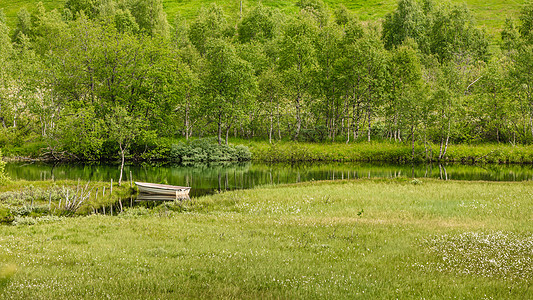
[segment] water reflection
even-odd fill
[[[198,196],[212,193],[219,190],[248,189],[259,185],[274,184],[295,183],[316,180],[334,180],[368,178],[394,178],[398,177],[435,178],[446,180],[524,181],[533,179],[533,168],[529,165],[461,165],[457,164],[443,165],[436,164],[424,165],[402,165],[367,163],[319,163],[290,165],[282,164],[243,163],[245,164],[198,164],[163,166],[135,165],[125,166],[124,181],[141,181],[179,185],[192,186],[191,196]],[[34,163],[7,163],[6,170],[9,176],[14,179],[39,180],[80,179],[95,181],[108,181],[112,178],[116,181],[119,176],[120,166],[116,165],[92,164],[56,164]]]

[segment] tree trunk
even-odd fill
[[[354,132],[354,140],[357,140],[359,136],[360,124],[361,115],[360,108],[360,103],[358,100],[357,104],[356,121],[356,126]]]
[[[218,141],[219,147],[222,143],[222,129],[221,114],[219,114],[218,123]]]
[[[442,159],[443,155],[444,139],[444,137],[441,137],[440,143],[439,156],[439,162]]]
[[[351,121],[350,122],[349,115],[350,112],[349,111],[347,112],[348,116],[348,122],[347,137],[346,144],[349,144],[350,140],[351,132],[351,127],[353,127],[354,122],[353,117]],[[353,109],[355,109],[355,106],[353,106]]]
[[[371,140],[371,110],[369,110],[368,113],[368,128],[367,137],[369,143]]]
[[[269,137],[269,144],[273,143],[272,142],[273,125],[273,113],[271,110],[270,115],[270,120]]]
[[[118,185],[121,186],[121,182],[123,177],[123,173],[125,161],[125,149],[122,144],[119,144],[120,149],[121,153],[121,166],[119,178]]]
[[[439,160],[443,159],[447,151],[447,149],[449,142],[451,127],[451,118],[448,122],[448,130],[447,130],[445,142],[444,143],[444,139],[441,139],[441,149],[439,157]],[[444,145],[444,150],[443,148]]]
[[[333,119],[331,120],[333,123],[331,127],[331,141],[334,142],[335,142],[335,136],[337,133],[337,118],[334,112],[333,117]]]
[[[415,140],[414,131],[414,127],[412,124],[411,129],[412,146],[412,161],[414,161],[415,151]]]
[[[294,138],[294,140],[297,140],[299,136],[301,128],[301,122],[302,124],[301,117],[301,111],[300,113],[301,108],[300,103],[301,99],[301,95],[299,94],[298,94],[296,100],[296,115],[297,121],[296,132]]]
[[[277,118],[278,134],[278,140],[281,140],[282,139],[281,134],[281,130],[280,119],[281,117],[280,112],[280,108],[278,103],[277,108]]]
[[[424,124],[424,145],[425,149],[426,161],[432,161],[432,151],[431,146],[428,147],[429,143],[427,139],[427,126],[428,125]]]
[[[189,114],[190,107],[189,100],[189,95],[187,95],[187,99],[185,113],[185,130],[186,140],[190,139],[189,138],[189,129],[190,125]]]

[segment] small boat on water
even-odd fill
[[[137,201],[147,200],[154,201],[168,201],[184,199],[188,199],[189,195],[190,187],[177,186],[160,184],[140,182],[135,182],[139,190],[139,193],[137,197]]]

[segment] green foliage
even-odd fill
[[[468,163],[469,164],[484,163],[500,164],[507,163],[528,164],[533,163],[533,150],[528,146],[517,146],[496,144],[476,145],[450,145],[446,155],[439,159],[439,146],[431,144],[427,145],[415,143],[415,156],[412,158],[412,145],[386,142],[360,143],[349,144],[343,143],[307,143],[279,142],[271,144],[265,142],[249,144],[253,159],[258,161],[279,162],[318,161],[345,161],[394,162],[398,163],[432,161]]]
[[[6,162],[3,159],[1,149],[0,151],[0,185],[1,185],[8,181],[9,179],[5,172],[5,166]]]
[[[244,43],[256,40],[259,41],[266,41],[274,38],[279,27],[280,14],[272,9],[259,4],[249,14],[248,13],[238,25],[237,31],[239,40]]]
[[[518,28],[521,38],[525,40],[530,44],[533,42],[533,1],[526,1],[525,5],[521,9],[519,20],[520,18],[520,25]]]
[[[120,150],[123,152],[129,149],[130,145],[143,134],[150,134],[143,132],[146,126],[141,120],[136,119],[130,115],[128,113],[124,108],[120,107],[116,107],[112,109],[107,120],[108,136],[109,140],[118,143]]]
[[[209,40],[223,37],[225,31],[228,25],[223,10],[216,3],[212,3],[210,6],[201,8],[197,19],[191,25],[189,31],[189,38],[191,42],[202,55],[207,51],[206,45]]]
[[[65,3],[65,8],[67,9],[75,16],[81,13],[82,12],[87,16],[93,18],[97,16],[99,12],[99,0],[67,0]]]
[[[128,0],[128,9],[135,18],[140,30],[148,34],[154,35],[169,36],[169,26],[166,15],[163,9],[163,4],[161,0]]]
[[[302,130],[301,134],[299,137],[299,141],[304,142],[322,142],[326,141],[327,135],[328,135],[326,126],[321,125],[314,128],[310,128]]]
[[[169,158],[171,161],[178,162],[199,162],[222,161],[246,161],[251,159],[251,154],[247,147],[240,145],[235,146],[225,145],[219,145],[211,139],[195,139],[197,140],[192,140],[185,143],[180,143],[176,145],[172,145]]]
[[[432,1],[406,0],[399,0],[397,9],[386,17],[383,27],[383,37],[386,48],[390,49],[403,43],[410,38],[416,41],[423,53],[435,55],[442,61],[449,61],[456,55],[470,54],[477,59],[487,60],[488,54],[487,50],[488,44],[484,32],[476,28],[473,23],[473,18],[466,6],[444,4],[436,5]]]
[[[203,110],[207,111],[206,115],[210,120],[217,124],[218,140],[219,146],[222,142],[222,130],[228,132],[233,125],[241,122],[252,105],[255,96],[257,85],[251,64],[238,56],[233,45],[222,39],[212,39],[206,44],[207,71],[203,80],[203,89],[205,93],[203,99]]]
[[[118,10],[115,15],[115,26],[119,32],[126,33],[132,33],[134,34],[138,32],[140,28],[135,19],[128,8],[125,10]]]
[[[512,2],[497,0],[490,0],[486,1],[472,0],[461,1],[451,0],[456,3],[466,3],[472,10],[477,18],[480,22],[480,26],[488,28],[492,33],[496,33],[504,22],[506,17],[518,14],[523,2]],[[325,2],[332,10],[343,5],[354,11],[362,20],[376,20],[382,18],[395,7],[397,0],[385,0],[381,1],[369,0],[363,2],[352,0],[344,0],[338,1],[326,0]],[[185,16],[189,19],[193,19],[198,15],[198,11],[200,7],[211,4],[211,1],[202,0],[200,1],[181,1],[163,0],[164,8],[169,20],[174,20],[177,14]],[[0,6],[6,10],[6,14],[12,25],[15,20],[16,14],[21,7],[33,5],[36,2],[25,0],[4,0]],[[262,1],[263,5],[279,9],[287,13],[295,13],[299,9],[294,5],[296,1],[281,0],[279,1]],[[217,4],[221,6],[228,15],[238,16],[239,3],[234,1],[217,1]],[[43,2],[47,9],[59,9],[64,5],[65,1],[45,0]],[[243,12],[249,11],[259,1],[243,1]]]
[[[466,6],[432,1],[400,0],[395,11],[389,2],[383,3],[382,16],[389,10],[383,26],[354,13],[355,4],[344,6],[331,1],[299,0],[287,11],[274,9],[270,2],[255,6],[243,1],[243,12],[238,20],[228,4],[222,2],[203,7],[194,19],[189,15],[176,18],[170,29],[163,6],[167,9],[175,4],[158,0],[68,0],[62,9],[47,2],[20,10],[16,25],[11,30],[0,20],[0,144],[10,156],[32,151],[34,156],[44,153],[48,158],[89,160],[116,159],[164,160],[170,151],[170,141],[217,135],[219,144],[231,137],[248,139],[289,140],[304,142],[344,141],[348,144],[361,141],[387,140],[399,143],[399,149],[410,145],[410,160],[444,160],[452,143],[495,143],[527,144],[533,141],[531,78],[528,71],[531,67],[530,30],[530,5],[524,6],[519,20],[508,22],[503,33],[502,52],[488,51],[486,34],[477,27],[473,15]],[[401,154],[377,155],[380,159],[406,161],[409,157],[403,149]],[[48,145],[43,152],[28,145]]]
[[[100,159],[104,141],[105,141],[104,130],[104,122],[97,117],[95,112],[91,106],[86,108],[82,108],[72,113],[66,113],[66,116],[58,121],[57,131],[50,138],[50,144],[60,143],[62,149],[70,153],[75,154],[78,159],[91,160],[96,160]]]
[[[423,39],[425,27],[428,18],[427,11],[424,12],[421,1],[413,0],[398,0],[398,6],[394,12],[387,15],[383,24],[383,38],[386,49],[390,49],[401,44],[409,38],[411,38],[417,41]]]
[[[326,4],[321,0],[300,0],[295,4],[303,11],[311,15],[315,18],[320,26],[326,26],[329,20],[329,10]]]

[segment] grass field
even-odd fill
[[[533,226],[532,183],[447,182],[428,180],[360,180],[336,182],[319,182],[225,193],[194,200],[178,206],[167,206],[152,210],[134,208],[114,217],[98,215],[70,218],[28,226],[2,226],[0,233],[0,268],[9,264],[0,274],[7,277],[17,270],[9,281],[3,280],[3,299],[96,299],[240,298],[371,299],[408,298],[527,299],[533,297]]]
[[[451,0],[452,3],[466,3],[473,13],[477,20],[478,26],[486,28],[488,33],[493,36],[493,40],[502,28],[506,18],[512,17],[516,18],[521,5],[526,2],[523,0],[513,0],[509,1],[499,0]],[[376,20],[383,17],[395,8],[397,0],[341,0],[339,1],[329,0],[324,1],[333,9],[342,4],[356,12],[359,17],[363,20]],[[211,0],[162,0],[171,24],[178,13],[190,19],[194,18],[197,14],[199,7],[215,2]],[[0,7],[4,9],[9,23],[12,27],[16,21],[16,14],[20,8],[25,7],[30,11],[35,4],[35,1],[23,0],[1,0]],[[279,1],[269,0],[243,0],[244,10],[255,5],[260,2],[267,6],[276,7],[284,11],[291,12],[296,11],[295,5],[296,1],[283,0]],[[223,7],[228,15],[233,18],[237,18],[239,13],[239,1],[234,0],[230,1],[216,1],[216,2]],[[48,9],[58,8],[63,6],[65,0],[42,0],[44,6]]]

